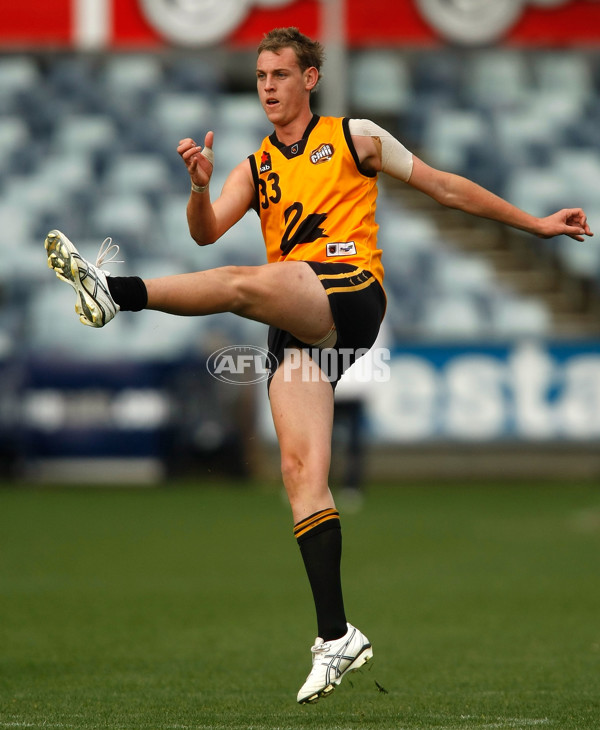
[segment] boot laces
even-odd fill
[[[106,237],[102,243],[98,252],[95,265],[99,268],[108,263],[124,263],[124,261],[116,258],[119,255],[120,247],[112,241],[112,237]]]

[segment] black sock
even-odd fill
[[[142,311],[147,305],[147,292],[145,284],[142,279],[136,276],[124,277],[119,277],[107,276],[107,283],[111,296],[122,311]]]
[[[334,509],[326,509],[318,512],[299,522],[294,528],[294,534],[298,542],[312,591],[317,615],[318,635],[325,641],[335,639],[344,635],[347,631],[341,583],[341,565],[342,539],[339,513]]]

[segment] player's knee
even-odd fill
[[[322,466],[321,460],[316,459],[306,458],[296,451],[292,450],[291,452],[282,452],[281,461],[281,466],[282,478],[287,491],[290,496],[296,493],[303,493],[308,489],[317,490],[327,486],[327,472]]]
[[[231,311],[237,314],[243,315],[255,305],[258,300],[262,297],[262,293],[258,283],[257,274],[257,267],[239,266],[229,266],[225,267],[231,284],[232,296],[232,302]]]
[[[282,453],[281,460],[281,471],[284,484],[288,490],[294,490],[305,481],[307,471],[305,461],[295,452],[290,453]]]

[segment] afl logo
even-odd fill
[[[334,153],[334,149],[332,145],[328,143],[324,143],[310,153],[310,159],[313,164],[320,164],[329,161],[332,157]]]
[[[216,379],[227,384],[252,384],[266,381],[277,366],[276,358],[267,349],[249,345],[225,346],[212,353],[208,358],[206,363],[207,371]]]

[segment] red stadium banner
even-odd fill
[[[218,3],[199,0],[194,4],[180,0],[23,0],[0,0],[0,49],[82,48],[147,49],[175,46],[200,47],[226,43],[233,48],[254,47],[266,31],[277,26],[296,25],[309,35],[320,37],[321,0],[222,0]],[[346,19],[349,47],[390,46],[488,45],[493,44],[524,46],[598,46],[600,42],[600,0],[482,0],[466,3],[453,0],[346,0]]]

